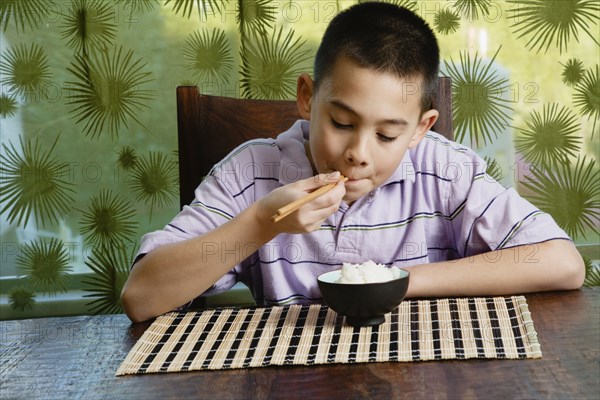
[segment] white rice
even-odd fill
[[[399,268],[395,266],[389,267],[389,268],[382,264],[378,264],[370,260],[362,264],[343,263],[340,278],[335,282],[340,283],[367,283],[384,282],[400,278],[401,272]]]

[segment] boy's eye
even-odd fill
[[[341,129],[351,129],[353,125],[349,124],[342,124],[336,121],[335,119],[331,118],[332,125],[336,128]]]
[[[397,137],[390,137],[379,133],[377,134],[380,141],[381,140],[383,142],[392,142],[397,139],[395,138]]]

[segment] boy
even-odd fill
[[[144,235],[139,254],[121,296],[126,312],[133,321],[142,321],[184,305],[205,292],[226,290],[239,280],[248,284],[258,304],[280,304],[321,301],[316,277],[324,272],[340,268],[343,262],[361,263],[368,260],[407,268],[411,273],[408,297],[492,295],[579,288],[584,278],[584,265],[572,242],[547,214],[541,213],[511,189],[505,189],[485,174],[485,163],[470,150],[429,131],[439,113],[431,107],[439,65],[439,49],[433,32],[422,19],[405,9],[385,3],[362,3],[339,13],[329,25],[315,58],[314,81],[304,73],[298,78],[297,103],[302,119],[275,139],[253,140],[239,147],[215,167],[196,191],[195,201],[162,230]],[[338,182],[332,189],[279,222],[269,220],[278,208],[330,182]],[[340,173],[350,179],[343,184]]]

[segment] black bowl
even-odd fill
[[[346,317],[346,323],[352,326],[374,326],[385,322],[385,314],[390,312],[400,304],[407,292],[409,281],[409,272],[400,268],[402,277],[385,282],[369,283],[336,283],[341,274],[341,270],[327,272],[318,277],[318,284],[323,298],[326,304],[337,313]]]

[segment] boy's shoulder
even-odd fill
[[[446,155],[460,157],[466,156],[468,157],[474,154],[473,150],[467,146],[461,144],[457,142],[453,141],[438,133],[433,131],[429,131],[425,135],[423,139],[415,149],[417,154],[430,155]]]
[[[264,138],[258,138],[249,140],[239,145],[235,148],[214,167],[213,170],[222,168],[229,164],[243,162],[241,163],[263,162],[270,163],[275,161],[279,161],[282,157],[282,153],[296,153],[299,148],[304,153],[303,140],[303,121],[298,121],[286,131],[281,133],[277,137],[273,138],[268,137]]]
[[[215,177],[221,181],[235,182],[235,185],[247,185],[252,184],[257,180],[275,180],[283,184],[288,183],[300,177],[307,177],[312,176],[312,169],[305,152],[302,126],[304,122],[298,121],[291,128],[274,138],[261,138],[248,140],[238,146],[212,168],[209,175]]]
[[[433,131],[429,131],[418,145],[409,151],[415,167],[437,165],[442,164],[460,166],[476,164],[484,164],[484,160],[469,147],[453,141]]]
[[[469,147],[450,140],[435,132],[429,131],[417,146],[411,149],[409,154],[415,178],[428,186],[436,184],[448,191],[451,186],[456,191],[460,187],[468,191],[470,186],[479,178],[486,176],[487,165],[485,160]],[[432,177],[437,178],[432,181]]]
[[[209,175],[218,175],[229,172],[256,168],[258,163],[268,165],[279,158],[280,151],[275,138],[260,138],[246,141],[235,148],[211,169]]]

